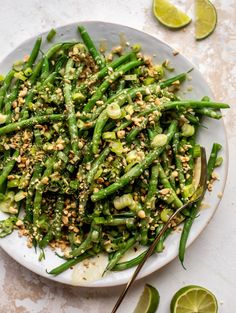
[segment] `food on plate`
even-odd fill
[[[122,270],[138,264],[142,260],[143,254],[126,262],[119,261],[130,248],[137,249],[137,245],[149,246],[168,219],[172,212],[191,197],[195,189],[195,162],[200,154],[200,147],[196,140],[197,131],[201,129],[204,116],[218,119],[222,117],[219,109],[229,108],[227,104],[210,101],[207,97],[203,99],[181,99],[177,93],[188,74],[183,73],[167,78],[166,65],[154,64],[151,58],[142,53],[140,45],[137,44],[130,48],[115,47],[107,56],[100,53],[84,27],[79,25],[79,31],[83,42],[59,42],[51,46],[49,50],[41,54],[41,36],[37,39],[29,57],[15,63],[2,82],[0,89],[0,142],[1,156],[0,189],[0,209],[10,216],[0,222],[0,236],[4,237],[18,227],[20,234],[28,237],[28,246],[43,250],[48,246],[63,250],[64,263],[49,272],[57,275],[83,260],[103,252],[108,253],[109,259],[106,270]],[[179,214],[156,247],[156,252],[163,251],[165,238],[182,222],[186,221],[187,228],[181,241],[181,260],[183,260],[187,237],[193,220],[199,209],[198,204],[183,214]],[[209,190],[212,185],[214,167],[222,162],[216,156],[221,145],[215,143],[208,165]]]

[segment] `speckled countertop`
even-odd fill
[[[173,32],[161,27],[154,19],[151,12],[151,0],[99,0],[70,0],[66,1],[58,0],[36,0],[12,1],[0,0],[0,61],[25,39],[54,27],[83,20],[100,20],[124,24],[149,33],[166,42],[187,57],[196,64],[208,82],[217,100],[231,104],[231,109],[225,114],[224,121],[226,126],[229,146],[229,173],[226,187],[222,201],[213,219],[205,230],[188,250],[186,260],[186,272],[176,259],[157,272],[137,282],[135,287],[128,295],[119,312],[131,313],[145,282],[153,284],[159,289],[161,296],[159,312],[168,313],[170,299],[176,290],[187,284],[198,284],[206,287],[213,291],[219,300],[219,313],[227,313],[236,312],[236,304],[235,300],[236,290],[236,209],[235,201],[236,181],[235,175],[236,171],[235,159],[236,145],[236,109],[235,105],[236,89],[236,0],[214,1],[218,12],[218,26],[213,35],[201,42],[195,42],[193,34],[194,30],[193,23],[185,30]],[[109,313],[122,288],[120,287],[98,289],[71,287],[65,286],[40,277],[19,265],[0,249],[0,313],[83,313]],[[185,1],[172,1],[183,7],[191,16],[193,11],[193,0]]]

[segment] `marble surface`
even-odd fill
[[[171,31],[164,28],[156,22],[151,12],[151,0],[136,1],[112,0],[70,0],[66,1],[58,0],[28,0],[20,1],[14,0],[8,1],[0,0],[0,40],[1,44],[0,55],[0,61],[25,39],[54,27],[74,22],[86,20],[100,20],[124,24],[149,33],[164,41],[183,54],[196,64],[208,82],[217,100],[226,102],[231,105],[231,110],[225,113],[224,120],[227,130],[229,149],[229,170],[227,183],[222,201],[214,217],[206,229],[187,251],[186,262],[186,272],[181,266],[177,259],[173,261],[162,269],[137,282],[134,287],[129,293],[119,312],[131,313],[146,282],[158,287],[161,297],[159,312],[168,313],[170,300],[175,291],[187,284],[198,284],[206,287],[213,291],[219,302],[219,313],[230,313],[236,311],[236,304],[235,300],[236,288],[236,210],[235,199],[236,181],[235,177],[236,167],[234,160],[236,148],[236,109],[234,104],[236,97],[236,0],[214,1],[218,12],[218,25],[214,34],[205,40],[200,42],[194,40],[194,27],[193,23],[183,30],[176,32]],[[64,286],[40,277],[19,265],[1,250],[0,255],[0,313],[83,313],[109,313],[121,290],[121,287],[95,289]],[[192,16],[193,12],[193,1],[175,0],[174,2],[184,9]]]

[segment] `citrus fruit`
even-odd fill
[[[159,293],[156,288],[148,284],[146,284],[143,291],[142,295],[141,295],[136,307],[134,311],[134,313],[155,313],[158,307],[160,298]]]
[[[182,11],[176,7],[171,3],[167,0],[153,0],[153,12],[155,16],[159,22],[167,27],[175,29],[181,28],[187,25],[191,22],[191,18],[188,16]]]
[[[182,288],[176,292],[171,301],[170,310],[171,308],[171,313],[217,313],[218,309],[217,301],[214,295],[208,290],[199,286],[191,285]]]
[[[213,4],[208,0],[195,0],[195,20],[196,18],[195,25],[195,37],[198,41],[199,40],[203,39],[209,36],[214,30],[216,26],[217,22],[217,13],[215,8]]]

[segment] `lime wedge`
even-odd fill
[[[183,12],[167,0],[153,0],[153,12],[155,16],[159,22],[167,27],[175,29],[181,28],[187,25],[191,22],[191,18],[189,17]]]
[[[155,313],[158,307],[160,298],[159,293],[156,288],[148,284],[146,284],[144,288],[144,290],[140,298],[134,311],[134,313]]]
[[[208,0],[195,0],[195,15],[196,19],[195,24],[195,37],[197,40],[201,40],[209,36],[214,30],[216,26],[217,22],[217,13],[215,8],[213,4]]]
[[[172,299],[170,309],[171,307],[171,313],[218,313],[218,308],[217,301],[214,295],[208,290],[202,287],[198,286],[190,285],[183,288],[176,292]]]

